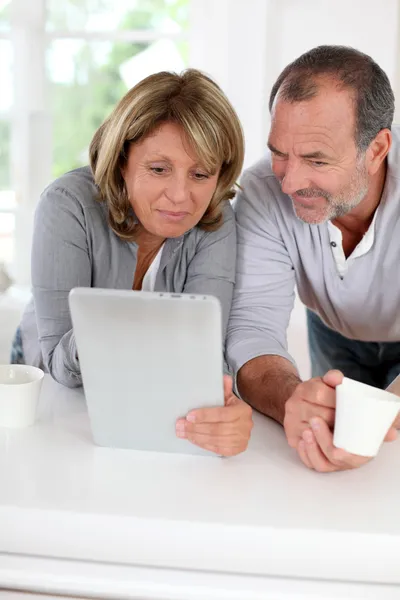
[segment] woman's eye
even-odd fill
[[[161,174],[165,172],[165,168],[161,167],[151,167],[151,171],[155,173],[156,174]]]
[[[207,179],[210,177],[207,174],[198,172],[199,173],[195,173],[194,175],[196,179],[201,180]]]

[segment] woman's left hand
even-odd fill
[[[202,448],[223,456],[233,456],[243,452],[247,448],[253,426],[251,407],[234,394],[232,388],[232,378],[224,375],[224,407],[218,407],[199,409],[192,411],[184,418],[178,420],[176,424],[176,433],[178,437],[187,439],[194,444]]]

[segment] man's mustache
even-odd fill
[[[325,191],[320,189],[314,188],[306,188],[308,189],[303,189],[296,191],[295,195],[298,197],[308,198],[323,197],[327,199],[329,199],[330,195]]]

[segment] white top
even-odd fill
[[[377,459],[359,470],[326,475],[308,471],[289,447],[281,427],[264,417],[255,414],[255,427],[249,450],[240,456],[230,459],[167,455],[101,448],[93,445],[82,392],[61,387],[47,376],[44,381],[41,402],[41,420],[32,428],[20,431],[0,430],[0,587],[14,587],[80,594],[121,592],[118,597],[209,600],[234,598],[238,600],[324,597],[316,592],[324,580],[350,582],[391,584],[378,595],[352,595],[348,583],[346,596],[327,597],[398,599],[400,592],[400,479],[400,441],[385,445]],[[307,595],[300,579],[293,586],[293,596],[240,594],[239,582],[250,581],[276,591],[274,584],[281,578],[306,578],[314,582]],[[196,585],[212,580],[229,581],[230,589],[237,590],[233,595],[197,594]],[[186,592],[158,595],[153,591],[157,585],[178,584],[176,570],[184,573],[178,585],[187,583]],[[133,594],[145,573],[153,594]]]
[[[164,242],[153,260],[144,276],[142,283],[142,291],[154,291],[156,278],[158,271],[164,246]]]
[[[381,208],[378,206],[371,223],[366,233],[350,255],[346,258],[343,248],[343,240],[341,230],[330,221],[327,222],[333,257],[334,258],[339,275],[343,277],[346,273],[351,263],[357,258],[362,256],[371,250],[375,237],[375,224],[378,212]]]

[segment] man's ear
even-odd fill
[[[389,129],[385,128],[385,129],[380,130],[376,137],[372,141],[369,146],[366,153],[367,157],[367,163],[368,173],[371,175],[375,175],[378,170],[385,159],[391,147],[392,141],[392,135]]]

